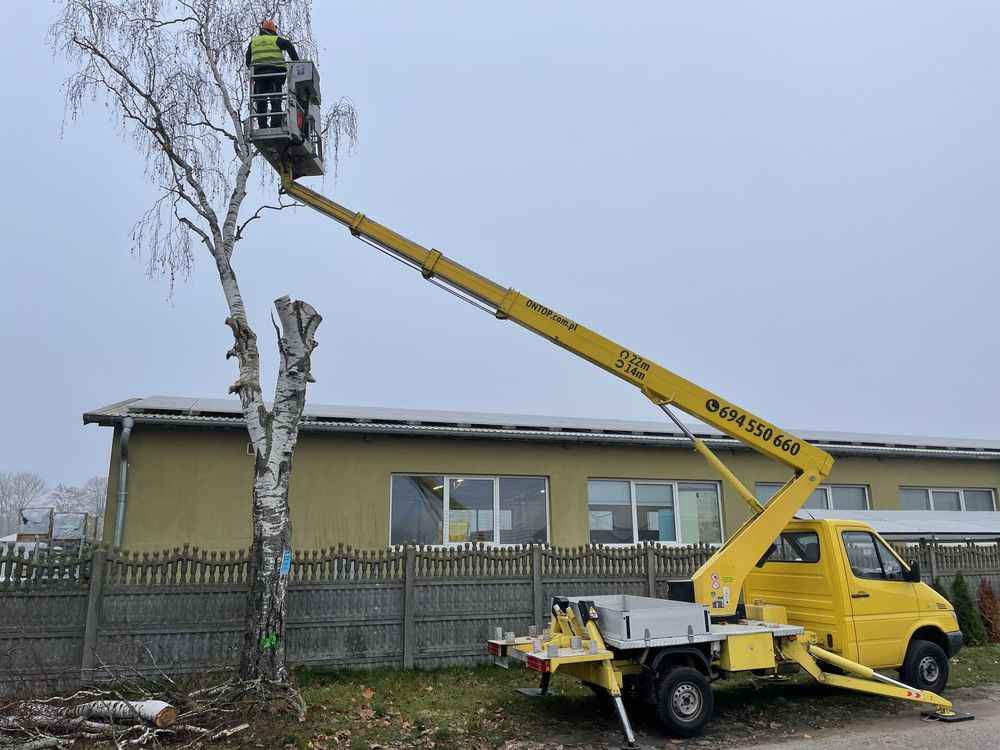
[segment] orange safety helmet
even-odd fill
[[[264,19],[261,24],[261,29],[273,32],[274,33],[278,33],[278,28],[276,24],[273,20],[269,19]]]

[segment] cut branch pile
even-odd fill
[[[154,698],[129,701],[113,690],[87,690],[62,698],[16,701],[0,706],[0,750],[42,750],[46,748],[69,749],[79,739],[94,741],[105,740],[117,747],[169,747],[184,748],[229,737],[250,728],[252,719],[267,705],[277,702],[296,712],[301,721],[305,718],[305,703],[297,691],[287,683],[233,680],[188,692],[177,691],[175,684],[162,695],[170,701]]]

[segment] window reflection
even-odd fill
[[[443,514],[444,480],[443,476],[393,476],[391,484],[391,520],[390,543],[394,545],[407,544],[441,544],[443,533]]]
[[[852,571],[856,577],[865,579],[904,581],[903,566],[896,557],[883,542],[868,532],[843,532],[842,537]]]
[[[543,543],[547,541],[547,492],[545,480],[540,478],[507,478],[501,477],[499,481],[499,521],[500,540],[501,544],[514,544]]]
[[[590,541],[594,543],[617,544],[629,544],[634,542],[633,531],[630,486],[628,481],[604,480],[589,480],[588,485],[588,523],[590,531]]]
[[[449,479],[449,524],[448,541],[452,543],[481,542],[494,542],[493,494],[493,479]]]

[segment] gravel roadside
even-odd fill
[[[768,727],[751,729],[740,723],[718,724],[703,736],[684,740],[674,739],[651,732],[640,732],[638,739],[642,750],[900,750],[997,750],[1000,746],[1000,684],[989,684],[980,687],[949,690],[946,695],[954,701],[957,711],[974,714],[975,720],[950,724],[922,719],[919,707],[907,707],[899,713],[874,718],[870,716],[860,718],[857,724],[816,730],[809,728],[797,729],[776,723]],[[621,735],[611,725],[597,737],[591,732],[557,738],[508,741],[496,750],[619,750]]]
[[[942,750],[954,748],[964,750],[994,750],[1000,746],[1000,685],[987,685],[979,687],[948,691],[947,696],[954,701],[957,710],[973,714],[976,720],[949,724],[921,719],[919,708],[909,709],[898,715],[856,726],[833,728],[781,741],[767,741],[749,746],[757,750],[881,750]],[[681,747],[668,741],[666,747]]]

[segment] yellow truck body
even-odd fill
[[[789,523],[766,562],[754,568],[747,577],[744,593],[747,603],[759,602],[784,608],[787,622],[814,633],[818,644],[826,650],[876,669],[902,669],[919,678],[912,682],[937,692],[945,686],[947,664],[941,679],[926,679],[936,671],[925,664],[923,677],[915,671],[919,665],[907,663],[907,653],[913,654],[912,644],[919,641],[933,643],[949,658],[963,645],[953,606],[932,588],[916,579],[913,571],[877,533],[864,523],[844,520],[823,519],[819,520],[795,520]]]

